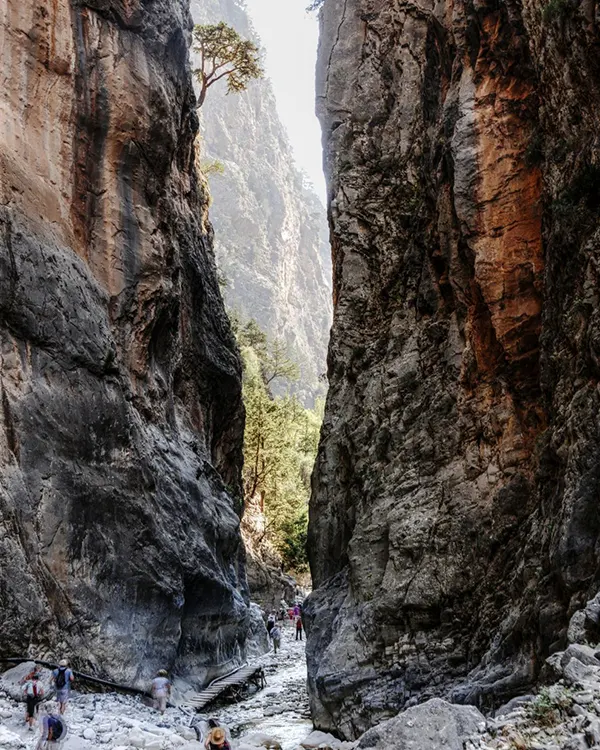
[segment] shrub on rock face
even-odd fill
[[[410,708],[396,717],[382,723],[366,732],[361,738],[358,744],[360,750],[420,750],[463,750],[465,739],[478,732],[478,725],[485,721],[483,715],[473,706],[454,705],[440,699],[432,699],[426,703]]]

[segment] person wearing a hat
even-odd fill
[[[228,741],[227,741],[224,729],[220,727],[217,727],[210,730],[205,743],[206,750],[232,750]]]
[[[163,715],[166,709],[168,700],[171,692],[171,683],[168,678],[168,674],[166,670],[162,669],[157,672],[157,676],[152,681],[152,695],[155,701],[157,710]]]
[[[62,659],[59,663],[59,667],[52,672],[54,685],[56,690],[56,698],[58,703],[60,714],[64,714],[69,700],[71,684],[74,680],[73,672],[68,667],[68,663],[66,659]]]

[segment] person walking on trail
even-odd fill
[[[299,617],[301,613],[300,611],[300,607],[298,603],[296,603],[294,607],[294,615],[295,617]]]
[[[34,671],[28,675],[24,684],[24,693],[26,701],[26,716],[25,720],[29,727],[29,731],[33,731],[37,708],[43,697],[44,693],[42,686],[39,681],[39,674]]]
[[[275,625],[276,619],[275,612],[271,612],[268,617],[266,625],[269,637],[271,636],[271,632],[272,630]]]
[[[274,652],[276,655],[281,643],[281,630],[279,625],[275,625],[271,631],[271,638],[273,642]]]
[[[227,740],[225,730],[218,726],[211,729],[208,735],[205,743],[205,747],[208,750],[231,750],[231,746]]]
[[[36,746],[36,750],[50,750],[60,747],[66,737],[67,732],[67,728],[63,717],[57,714],[53,707],[44,707],[45,713],[42,720],[42,729],[41,736]]]
[[[152,680],[152,696],[154,699],[157,710],[163,715],[166,709],[168,700],[171,693],[171,683],[168,678],[168,674],[166,670],[162,669],[158,671],[158,672],[156,677]]]
[[[299,615],[296,619],[296,640],[303,640],[303,626],[302,619]]]
[[[71,684],[74,680],[73,672],[69,669],[67,660],[64,659],[59,662],[59,667],[52,672],[54,685],[56,690],[56,697],[59,707],[60,714],[64,714],[65,712],[70,695]]]

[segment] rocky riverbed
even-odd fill
[[[193,725],[202,726],[202,719],[216,718],[230,731],[235,747],[257,747],[251,742],[269,742],[286,750],[294,749],[311,733],[312,725],[309,717],[306,687],[306,667],[303,641],[295,641],[292,628],[284,628],[281,651],[276,656],[271,652],[258,659],[265,669],[267,687],[240,703],[214,707],[210,714],[200,715],[184,706],[168,708],[163,718],[141,698],[113,693],[80,693],[74,690],[66,716],[69,733],[62,750],[93,750],[98,747],[107,750],[132,750],[139,747],[148,750],[194,750],[202,748]],[[0,747],[33,749],[38,741],[39,731],[29,732],[24,722],[24,704],[20,701],[21,687],[17,684],[28,668],[23,666],[9,671],[0,683]],[[48,676],[44,670],[40,670],[47,680]]]
[[[308,709],[304,643],[293,640],[292,628],[285,628],[281,652],[276,657],[272,652],[260,658],[267,678],[267,687],[237,704],[214,706],[210,714],[200,715],[183,706],[169,708],[163,718],[141,698],[112,694],[82,694],[74,692],[67,714],[69,734],[61,750],[137,750],[203,750],[195,728],[212,716],[229,729],[233,750],[314,750],[519,750],[582,750],[600,745],[600,661],[597,648],[585,642],[572,642],[565,651],[554,654],[547,661],[548,676],[554,680],[534,694],[518,697],[486,717],[474,706],[455,705],[437,698],[409,709],[367,731],[356,742],[343,742],[325,733],[313,731]],[[19,700],[18,669],[5,674],[0,682],[0,747],[34,749],[39,731],[29,732],[23,722],[24,706]],[[574,638],[583,641],[584,629],[579,629]]]

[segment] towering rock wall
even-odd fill
[[[299,364],[301,375],[295,389],[306,404],[311,405],[316,395],[322,395],[326,389],[319,378],[326,370],[326,353],[332,314],[331,291],[331,265],[326,213],[320,201],[295,164],[292,148],[278,114],[271,82],[266,80],[251,81],[245,93],[227,96],[225,81],[211,88],[201,111],[202,159],[207,162],[215,158],[224,165],[224,173],[210,178],[213,201],[210,215],[215,227],[215,248],[218,264],[227,284],[223,291],[227,305],[245,318],[254,318],[269,335],[285,340],[293,357]],[[242,36],[260,42],[253,28],[244,3],[239,0],[191,0],[191,10],[196,23],[216,23],[222,20],[233,26]]]
[[[0,110],[0,654],[70,655],[77,666],[130,682],[145,678],[160,665],[203,678],[243,657],[251,624],[239,537],[239,509],[232,495],[239,488],[243,415],[240,397],[240,364],[219,293],[207,219],[207,195],[193,168],[197,121],[188,60],[190,21],[187,0],[86,0],[5,0],[0,7],[0,47],[2,54]]]
[[[600,40],[596,2],[526,1],[324,0],[318,71],[318,104],[324,132],[334,264],[334,323],[329,355],[330,388],[320,450],[314,475],[309,547],[316,592],[309,606],[309,681],[316,724],[352,736],[396,709],[438,693],[465,701],[495,701],[534,681],[546,654],[564,643],[569,615],[600,587],[598,570],[600,449],[599,397],[600,305],[598,278],[600,243]]]

